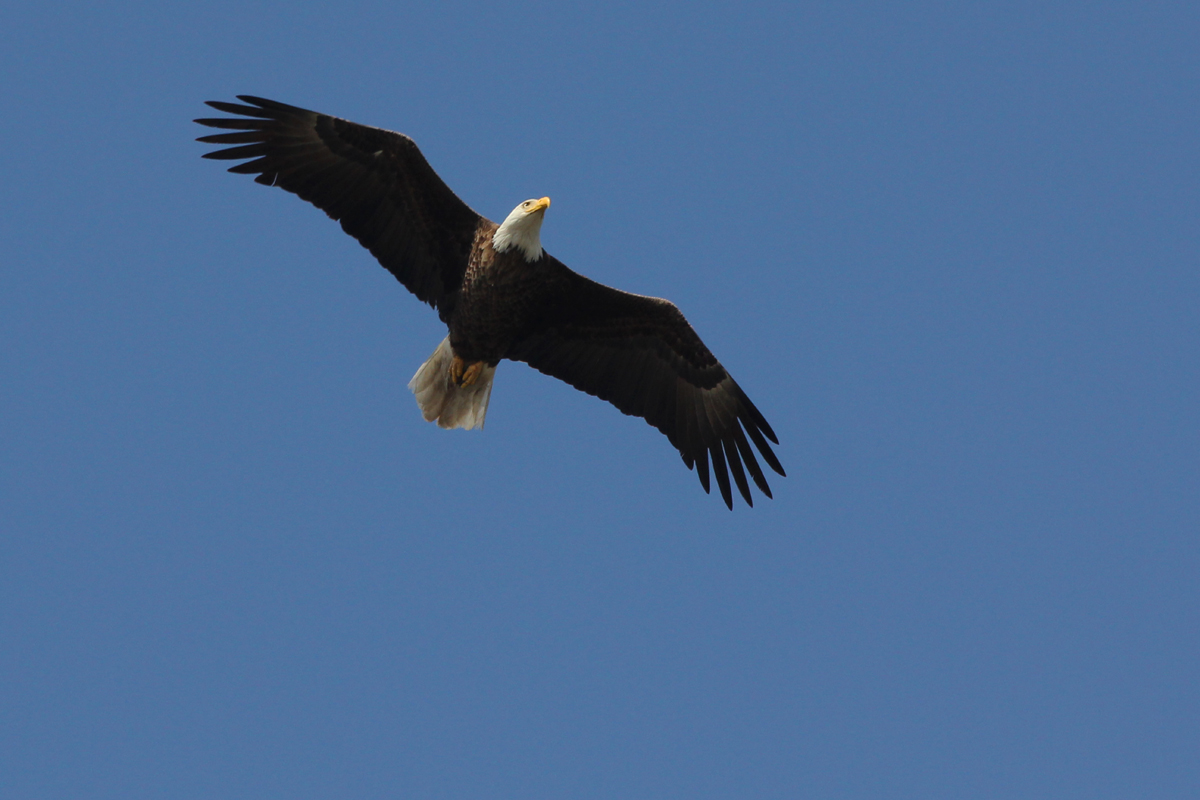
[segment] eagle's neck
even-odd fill
[[[526,261],[532,262],[542,258],[543,250],[540,240],[540,230],[543,218],[542,213],[525,214],[518,208],[499,227],[493,236],[493,249],[498,253],[503,253],[515,247],[522,253]]]

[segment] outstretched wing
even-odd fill
[[[766,440],[779,444],[767,421],[697,335],[677,307],[667,301],[623,292],[586,279],[547,256],[551,262],[547,282],[554,287],[548,290],[540,317],[527,334],[518,340],[507,355],[612,404],[625,414],[641,417],[664,433],[678,450],[689,469],[695,467],[705,492],[710,491],[709,458],[725,504],[733,508],[729,472],[747,503],[753,505],[745,471],[766,496],[772,495],[747,436],[770,467],[782,476],[786,474]]]
[[[461,284],[477,227],[482,219],[455,195],[429,165],[413,141],[402,134],[366,126],[262,98],[242,95],[237,98],[248,105],[211,101],[206,104],[233,117],[195,119],[201,125],[233,131],[200,137],[199,142],[233,146],[207,153],[204,158],[228,160],[253,159],[229,168],[230,172],[256,175],[255,182],[278,186],[314,204],[336,220],[418,298],[439,309]]]

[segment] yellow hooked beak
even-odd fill
[[[536,201],[532,208],[529,209],[528,213],[533,213],[539,211],[543,211],[551,206],[551,199],[548,197],[543,197]]]

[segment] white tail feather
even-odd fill
[[[440,427],[448,429],[456,428],[473,429],[483,427],[495,372],[495,366],[485,366],[471,386],[456,386],[450,379],[450,367],[454,354],[447,336],[419,369],[408,384],[408,388],[413,392],[425,420],[436,421]]]

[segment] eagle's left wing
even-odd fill
[[[725,504],[733,508],[729,471],[748,505],[753,505],[745,470],[768,498],[772,494],[746,436],[752,440],[768,465],[781,476],[786,474],[766,440],[779,444],[767,421],[701,340],[676,306],[667,301],[623,292],[580,276],[547,255],[549,289],[536,324],[505,355],[613,404],[623,413],[643,418],[666,435],[690,470],[694,465],[705,491],[709,492],[709,458]]]

